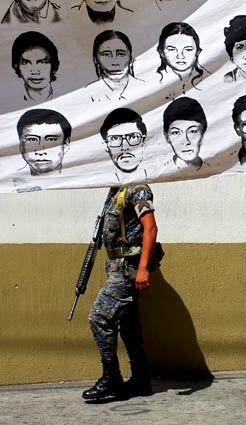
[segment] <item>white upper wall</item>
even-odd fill
[[[214,243],[233,243],[246,242],[246,175],[236,175],[234,176],[219,176],[202,180],[155,184],[151,185],[154,195],[154,202],[159,233],[158,238],[161,242],[176,243],[187,242]],[[85,189],[79,190],[44,191],[24,194],[0,194],[1,208],[1,222],[0,243],[86,243],[90,241],[96,217],[101,211],[108,189]]]

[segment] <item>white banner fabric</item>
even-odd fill
[[[0,192],[26,192],[44,189],[53,189],[110,186],[142,182],[158,182],[202,178],[217,174],[246,173],[246,2],[241,0],[0,0],[0,48],[1,52],[0,73],[0,129],[1,133],[0,156]]]

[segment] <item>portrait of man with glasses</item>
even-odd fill
[[[100,130],[100,133],[107,147],[107,151],[111,157],[112,161],[119,172],[115,174],[119,178],[121,172],[126,173],[131,173],[137,170],[143,159],[143,153],[145,141],[147,133],[146,127],[140,115],[131,109],[125,108],[118,108],[111,112],[106,118]],[[145,177],[146,179],[146,172],[144,169]]]
[[[234,128],[238,136],[241,137],[242,142],[242,146],[239,151],[238,153],[238,157],[240,164],[246,168],[246,95],[244,95],[236,100],[232,113],[232,117],[234,122]]]
[[[166,141],[170,144],[174,153],[172,160],[175,167],[181,169],[187,166],[193,167],[198,170],[204,165],[204,161],[200,156],[200,150],[203,140],[204,135],[207,129],[207,120],[203,109],[199,102],[194,99],[187,97],[181,97],[181,98],[174,100],[167,108],[164,112],[163,119],[163,128]]]

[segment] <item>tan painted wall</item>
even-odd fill
[[[97,264],[93,271],[89,288],[85,296],[81,296],[74,320],[70,323],[66,320],[74,295],[74,287],[86,246],[75,244],[1,244],[0,249],[1,281],[0,296],[0,384],[89,379],[97,377],[100,372],[98,356],[87,322],[88,310],[98,291],[101,282],[104,278],[104,251],[99,252]],[[246,299],[246,244],[166,244],[166,256],[161,271],[153,274],[152,288],[144,293],[141,300],[141,307],[148,360],[154,373],[184,370],[203,370],[207,367],[211,370],[239,370],[246,369],[246,315],[245,311]],[[120,349],[120,358],[124,376],[128,374],[127,360],[121,344]]]

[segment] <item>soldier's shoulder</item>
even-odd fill
[[[146,184],[137,184],[135,185],[130,185],[128,188],[128,193],[131,198],[137,201],[138,200],[147,200],[152,198],[153,196],[153,194],[151,188]]]
[[[151,189],[149,185],[145,183],[139,183],[137,184],[132,184],[128,186],[129,190],[132,191],[136,191],[140,190],[145,189],[149,191],[151,191]]]

